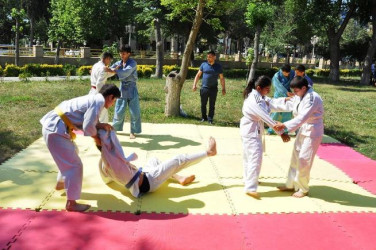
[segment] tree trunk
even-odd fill
[[[15,43],[15,65],[18,66],[19,66],[19,44],[20,28],[20,23],[18,19],[16,19],[16,26]]]
[[[376,0],[372,0],[371,5],[372,26],[372,39],[369,43],[369,45],[366,56],[364,61],[364,65],[361,79],[360,83],[366,85],[370,84],[371,76],[371,69],[372,61],[376,51]]]
[[[340,47],[339,42],[342,35],[347,25],[355,10],[355,4],[352,4],[349,9],[342,23],[337,32],[335,31],[335,27],[331,26],[329,28],[327,33],[329,42],[330,58],[330,72],[329,77],[331,81],[335,82],[339,81],[339,69],[340,51]]]
[[[164,88],[166,95],[165,102],[166,100],[165,111],[165,116],[169,117],[174,116],[179,116],[180,114],[180,95],[182,87],[180,83],[180,75],[174,71],[170,73],[169,74],[166,79],[166,84]]]
[[[58,40],[57,45],[56,53],[55,60],[55,64],[58,64],[59,62],[60,49],[61,45],[61,40]]]
[[[329,37],[329,41],[330,61],[330,71],[329,76],[330,80],[334,82],[338,82],[340,78],[339,64],[340,56],[340,46],[338,36],[334,35],[336,36]]]
[[[259,53],[259,44],[260,40],[261,28],[262,27],[258,26],[257,25],[254,40],[254,57],[251,65],[250,72],[248,78],[248,83],[251,79],[255,78],[255,75],[258,61]]]
[[[196,10],[195,17],[183,55],[182,61],[179,74],[176,77],[176,83],[177,87],[172,88],[168,90],[166,97],[166,103],[165,116],[178,116],[180,112],[180,96],[182,87],[186,79],[190,58],[196,38],[202,22],[203,16],[203,11],[205,4],[205,0],[199,0]],[[175,98],[168,98],[169,94],[170,95]],[[166,80],[166,85],[168,85],[167,82],[169,80]]]
[[[156,71],[154,76],[157,78],[162,78],[163,72],[163,59],[164,55],[163,50],[163,41],[161,33],[160,19],[156,18],[154,20],[155,33],[156,45]]]
[[[30,20],[30,36],[29,47],[32,47],[34,43],[33,44],[34,36],[34,24],[35,22],[33,17],[31,17]]]

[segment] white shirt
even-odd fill
[[[93,65],[91,72],[91,78],[90,76],[91,82],[91,86],[97,87],[96,88],[96,92],[98,93],[106,82],[108,78],[114,75],[115,75],[115,73],[105,72],[105,69],[106,65],[101,61],[99,61]]]
[[[254,89],[252,91],[244,101],[242,110],[243,116],[240,122],[240,132],[242,136],[254,137],[258,137],[262,135],[262,131],[264,130],[264,122],[271,128],[276,124],[269,115],[270,109],[267,103],[271,100],[269,97],[262,97],[259,92]],[[283,132],[278,132],[278,134],[282,134]]]
[[[94,95],[87,95],[71,99],[71,100],[64,101],[57,106],[64,112],[64,113],[71,123],[79,129],[83,130],[85,136],[93,136],[97,134],[96,124],[98,123],[99,115],[103,108],[104,108],[105,100],[102,94],[96,94]],[[52,132],[65,131],[67,129],[57,129],[58,126],[66,126],[62,121],[60,117],[52,110],[43,117],[40,122],[44,128]]]
[[[288,131],[294,131],[301,127],[301,134],[305,136],[312,137],[319,137],[323,135],[324,131],[323,118],[324,110],[323,106],[323,102],[320,96],[310,88],[302,98],[298,96],[294,96],[290,101],[285,102],[285,98],[274,99],[269,103],[272,110],[273,111],[279,112],[283,111],[288,112],[293,112],[294,118],[284,123]]]

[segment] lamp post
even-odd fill
[[[131,34],[135,32],[135,26],[130,24],[131,25],[127,25],[125,26],[126,30],[126,34],[127,33],[129,34],[128,45],[131,46]]]
[[[311,43],[313,46],[312,54],[312,58],[315,58],[315,45],[318,43],[319,39],[315,34],[312,38],[311,36]]]

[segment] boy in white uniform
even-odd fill
[[[120,90],[113,84],[104,85],[99,94],[92,94],[71,99],[60,103],[56,108],[45,115],[40,121],[42,125],[42,134],[49,150],[59,169],[58,182],[55,189],[62,189],[65,187],[67,196],[66,211],[85,211],[91,206],[77,203],[76,200],[80,198],[81,193],[83,172],[82,163],[77,153],[75,145],[73,141],[75,137],[73,130],[79,129],[83,131],[85,136],[91,136],[95,139],[97,144],[101,144],[97,134],[97,129],[112,130],[111,125],[98,122],[99,115],[103,108],[110,108],[120,96]]]
[[[263,149],[262,138],[264,131],[264,122],[271,128],[276,125],[276,122],[272,120],[269,114],[270,110],[268,103],[271,99],[267,96],[270,92],[272,82],[270,78],[266,76],[261,76],[255,81],[254,79],[249,82],[243,93],[243,97],[245,98],[242,109],[243,116],[240,122],[240,130],[243,146],[243,152],[244,180],[245,185],[244,190],[246,194],[255,198],[259,198],[257,191],[258,183],[258,178],[261,170]],[[288,135],[276,131],[282,138],[283,142],[288,142],[290,139]]]
[[[122,147],[116,135],[116,131],[109,131],[99,130],[98,134],[101,140],[101,146],[102,162],[100,166],[101,175],[106,184],[113,181],[128,188],[131,194],[135,197],[139,197],[143,194],[154,191],[158,188],[168,179],[172,177],[181,170],[199,162],[207,157],[216,155],[216,143],[214,138],[210,137],[209,142],[209,146],[207,150],[193,154],[181,154],[176,156],[171,159],[164,162],[159,161],[157,158],[151,158],[144,168],[137,169],[137,167],[130,163],[131,159],[125,157]]]
[[[91,88],[89,92],[89,94],[94,94],[98,93],[106,82],[108,78],[109,78],[116,74],[116,73],[109,69],[108,67],[112,61],[113,57],[112,53],[108,52],[104,52],[101,56],[101,60],[94,64],[91,70],[91,74],[90,78],[91,82]],[[108,115],[108,111],[105,107],[101,113],[99,118],[99,122],[104,123],[108,123],[109,119]]]
[[[286,129],[289,131],[294,131],[300,128],[296,138],[287,179],[285,186],[277,187],[282,191],[296,191],[292,196],[299,198],[306,196],[308,194],[309,188],[310,171],[312,166],[315,155],[321,142],[324,131],[323,120],[324,109],[323,106],[323,102],[320,96],[310,88],[307,79],[297,76],[292,81],[290,87],[292,88],[295,95],[292,99],[286,102],[283,97],[272,101],[271,106],[279,111],[293,111],[294,118],[288,121],[275,125],[273,129],[280,130]]]

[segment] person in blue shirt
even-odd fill
[[[293,95],[290,88],[290,83],[293,78],[294,78],[295,74],[295,73],[292,69],[291,71],[291,66],[288,64],[284,64],[278,72],[274,75],[272,79],[272,83],[274,90],[274,98],[285,97],[293,96]],[[271,118],[276,121],[284,122],[289,120],[292,119],[292,113],[290,112],[276,112],[271,114]],[[268,134],[274,134],[274,133],[273,129],[269,128],[268,130]]]
[[[136,139],[135,133],[141,133],[141,114],[139,102],[139,97],[138,90],[136,84],[138,78],[137,71],[137,64],[134,59],[130,58],[131,52],[131,47],[128,45],[123,45],[120,49],[120,54],[121,60],[112,65],[110,70],[116,73],[120,81],[120,87],[121,97],[117,99],[115,106],[115,112],[113,120],[113,128],[117,131],[123,131],[123,126],[125,118],[125,113],[127,106],[129,106],[130,116],[130,139]]]
[[[210,51],[207,56],[207,62],[202,63],[198,72],[195,77],[192,89],[193,91],[197,91],[197,84],[202,74],[203,77],[200,91],[201,103],[201,118],[202,118],[201,122],[207,121],[212,125],[213,121],[215,110],[215,104],[217,96],[218,90],[218,77],[220,78],[220,82],[222,87],[222,95],[226,94],[225,84],[225,80],[223,74],[222,66],[215,62],[216,56],[214,51]],[[209,112],[207,116],[207,109],[206,107],[209,100]]]
[[[295,68],[295,76],[300,76],[306,78],[308,82],[308,85],[311,89],[313,86],[313,82],[311,78],[307,75],[305,73],[305,66],[301,64],[299,65]]]
[[[376,71],[375,62],[373,62],[371,66],[371,83],[370,81],[371,85],[372,85],[376,86]]]

